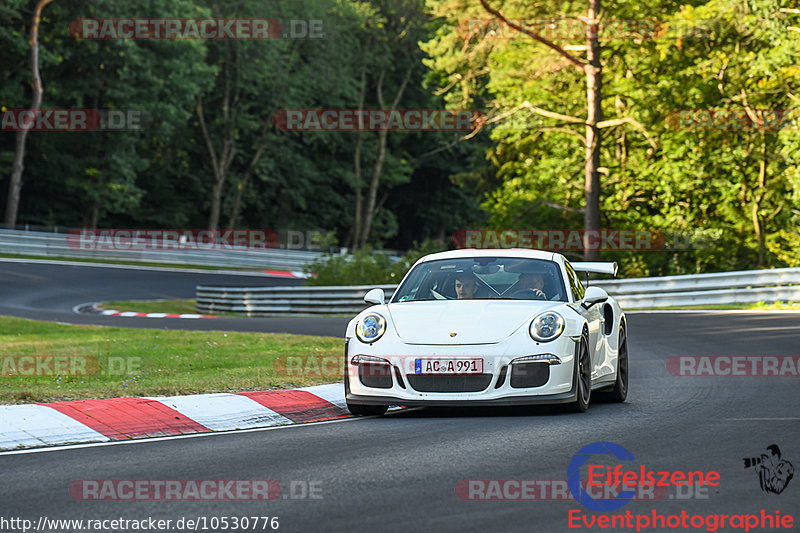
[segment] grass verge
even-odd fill
[[[192,299],[185,300],[151,300],[129,301],[112,301],[104,302],[100,305],[103,309],[120,311],[124,312],[161,313],[190,314],[197,313],[196,308],[196,300]]]
[[[284,371],[286,356],[323,357],[334,363],[342,358],[342,339],[299,335],[211,331],[153,330],[59,324],[0,316],[0,403],[8,404],[119,397],[153,396],[291,388],[340,381],[340,377],[303,366],[303,371]]]

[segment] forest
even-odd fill
[[[263,229],[324,234],[325,245],[358,250],[441,250],[463,245],[465,235],[502,236],[502,232],[629,231],[657,235],[659,245],[624,250],[612,245],[593,251],[566,249],[566,256],[617,260],[624,277],[800,266],[800,64],[800,2],[772,0],[640,1],[414,0],[4,0],[0,6],[0,109],[3,113],[0,154],[0,200],[6,227]],[[86,35],[84,20],[269,20],[270,38],[126,38],[119,33]],[[354,115],[376,110],[451,112],[457,118],[469,117],[469,128],[356,128],[288,127],[299,111],[342,110]],[[24,142],[24,165],[13,183],[21,133],[14,120],[37,99],[32,76],[31,34],[38,8],[37,66],[41,82],[40,110],[90,110],[100,126],[83,131],[28,131]]]

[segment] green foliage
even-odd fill
[[[306,280],[304,284],[315,286],[363,285],[395,284],[399,283],[414,263],[423,256],[443,250],[435,241],[426,241],[415,249],[411,250],[398,259],[393,259],[388,253],[376,251],[369,247],[355,251],[349,256],[327,254],[307,267],[306,273],[314,275]]]
[[[525,37],[466,39],[469,23],[490,18],[476,0],[237,0],[233,2],[166,0],[127,3],[108,0],[54,1],[44,9],[39,35],[45,109],[141,110],[152,118],[142,131],[29,134],[19,223],[66,226],[199,228],[208,223],[214,175],[195,107],[202,98],[211,143],[218,154],[228,140],[237,147],[221,192],[220,225],[226,225],[241,190],[235,227],[324,231],[346,245],[353,235],[357,189],[353,159],[360,134],[352,132],[285,132],[272,126],[272,114],[279,109],[358,108],[362,73],[366,78],[364,106],[378,108],[378,79],[389,102],[410,67],[411,76],[399,108],[480,109],[493,120],[478,133],[391,132],[376,198],[375,218],[368,242],[372,248],[407,249],[424,240],[446,249],[454,231],[468,228],[567,229],[582,228],[585,92],[584,76],[550,49]],[[659,19],[680,28],[702,27],[712,32],[603,39],[603,117],[633,119],[603,129],[601,188],[602,226],[611,229],[649,229],[667,233],[703,230],[715,235],[686,250],[601,253],[605,259],[619,260],[624,275],[637,276],[800,265],[800,137],[795,129],[764,132],[685,129],[667,119],[677,111],[691,109],[769,109],[796,111],[800,80],[797,8],[776,0],[693,0],[683,3],[622,1],[604,5],[603,19]],[[77,18],[262,17],[323,20],[324,38],[257,41],[83,41],[68,35],[69,23]],[[31,100],[28,35],[34,0],[5,0],[0,7],[0,109],[25,109]],[[405,269],[365,250],[349,263],[335,257],[313,282],[389,283]],[[531,21],[585,16],[586,2],[491,0],[509,18]],[[361,133],[361,192],[366,193],[377,156],[377,132]],[[6,191],[16,136],[0,132],[0,190]],[[577,123],[543,116],[526,108],[525,104],[577,119]],[[226,85],[232,89],[228,116],[224,114]],[[578,38],[557,40],[559,45],[581,45]]]
[[[688,4],[620,2],[604,6],[603,19],[659,19],[686,31],[649,38],[603,39],[603,106],[605,119],[628,117],[640,123],[655,145],[631,122],[603,129],[601,193],[602,227],[613,229],[649,229],[667,233],[709,230],[719,236],[687,251],[603,252],[604,258],[618,260],[627,275],[657,275],[753,268],[757,266],[800,266],[798,193],[800,156],[796,131],[704,131],[681,129],[666,121],[670,113],[688,109],[763,109],[796,111],[800,71],[796,62],[800,44],[789,27],[797,24],[799,15],[776,0],[713,0]],[[582,75],[548,48],[525,37],[465,39],[455,28],[466,20],[488,18],[475,3],[464,0],[429,0],[430,9],[444,21],[424,48],[430,53],[431,80],[437,86],[450,89],[444,97],[450,106],[483,105],[488,114],[516,109],[523,102],[560,114],[579,118],[585,115],[585,82]],[[490,228],[578,229],[583,223],[583,125],[541,116],[521,109],[488,132],[493,144],[485,152],[499,179],[480,189]],[[492,3],[511,19],[551,19],[584,15],[587,4],[536,3],[511,0]],[[558,45],[582,43],[578,40],[557,40]],[[711,30],[708,35],[690,31],[693,27]],[[763,250],[756,235],[764,235]]]

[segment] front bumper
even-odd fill
[[[347,343],[345,359],[345,386],[346,400],[351,403],[370,405],[395,405],[416,406],[451,405],[456,406],[550,404],[573,402],[576,397],[574,370],[579,343],[565,335],[553,342],[532,346],[530,342],[483,345],[403,345],[387,351],[387,345],[377,351],[374,345],[366,345],[354,339]],[[452,357],[480,357],[485,361],[483,374],[468,376],[415,375],[413,360],[423,357],[445,358]],[[520,356],[555,354],[561,363],[538,362],[521,364],[511,362]],[[372,371],[366,371],[367,363],[353,364],[353,359],[356,355],[379,357],[390,363],[376,364],[367,357]],[[375,368],[383,368],[383,373],[374,373]],[[403,354],[388,356],[390,352]]]

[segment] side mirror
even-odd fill
[[[589,309],[594,305],[598,303],[604,302],[608,300],[609,296],[605,290],[599,287],[595,286],[591,286],[586,289],[585,294],[583,300],[581,304],[585,309]]]
[[[364,302],[379,305],[385,304],[385,295],[383,289],[379,288],[375,288],[370,290],[365,294],[364,298]]]

